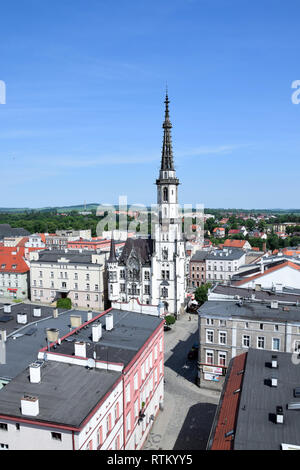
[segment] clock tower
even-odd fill
[[[163,302],[165,308],[165,312],[178,316],[184,304],[185,286],[185,244],[182,232],[182,226],[178,203],[178,189],[179,181],[176,175],[174,164],[172,147],[171,130],[172,126],[169,115],[169,103],[168,94],[166,94],[165,105],[165,118],[162,126],[164,131],[160,172],[159,177],[156,181],[157,189],[158,222],[155,227],[155,251],[153,259],[153,303]]]

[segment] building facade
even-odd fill
[[[71,299],[73,306],[87,308],[102,310],[106,307],[107,295],[107,284],[105,268],[107,253],[98,253],[80,252],[64,250],[57,251],[51,250],[39,251],[31,253],[30,269],[31,285],[31,299],[33,302],[52,303],[58,299],[67,297]]]

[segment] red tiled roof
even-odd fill
[[[232,450],[233,441],[231,436],[225,438],[225,434],[235,429],[236,422],[238,411],[240,393],[233,393],[242,387],[243,374],[237,374],[243,370],[246,362],[247,352],[234,358],[232,362],[231,369],[227,380],[225,383],[225,387],[222,401],[211,447],[211,450]]]
[[[8,272],[11,273],[24,273],[29,271],[29,267],[24,259],[24,248],[10,247],[0,247],[0,273]],[[12,267],[15,266],[15,268]]]
[[[227,247],[234,247],[241,248],[245,246],[246,240],[242,240],[226,239],[224,243],[224,246]]]

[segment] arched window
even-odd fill
[[[165,187],[163,189],[163,200],[164,202],[168,202],[168,189],[169,188]]]

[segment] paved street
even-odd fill
[[[211,426],[220,395],[215,391],[200,390],[195,383],[197,372],[197,360],[187,360],[187,355],[193,344],[198,341],[198,318],[196,314],[191,314],[191,321],[189,321],[189,314],[185,314],[176,323],[172,330],[165,333],[165,389],[164,410],[160,412],[154,423],[148,438],[144,446],[144,450],[184,450],[205,449]]]

